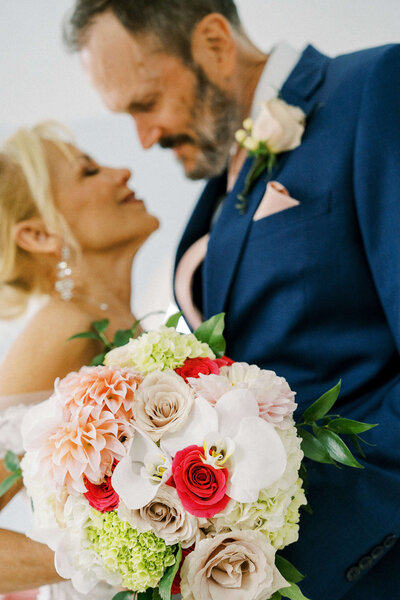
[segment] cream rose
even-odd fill
[[[275,550],[262,533],[251,531],[235,531],[217,535],[213,538],[203,540],[198,543],[195,550],[186,557],[181,570],[181,588],[183,600],[226,600],[229,596],[229,600],[266,600],[276,591],[290,584],[283,578],[275,566]]]
[[[145,432],[156,442],[166,433],[178,430],[184,423],[191,409],[193,401],[193,392],[181,377],[171,370],[162,371],[156,370],[146,376],[135,393],[135,401],[133,409],[135,422],[140,429]]]
[[[253,139],[265,142],[269,150],[275,154],[294,149],[300,145],[302,136],[305,128],[305,114],[300,108],[290,105],[278,98],[274,98],[269,101],[261,104],[261,113],[254,123],[251,135]]]
[[[152,531],[169,545],[180,543],[183,548],[187,548],[194,544],[200,537],[199,523],[198,519],[184,510],[175,488],[167,485],[161,485],[155,497],[145,506],[137,510],[129,510],[123,503],[118,510],[118,514],[121,519],[127,521],[136,529],[140,532]]]

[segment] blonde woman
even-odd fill
[[[136,252],[158,225],[157,219],[148,213],[143,203],[128,186],[131,171],[101,166],[67,140],[64,129],[56,124],[43,124],[31,129],[21,129],[6,142],[0,155],[0,318],[14,317],[26,311],[29,302],[35,295],[43,300],[43,305],[12,345],[0,366],[0,459],[8,448],[18,453],[22,452],[19,425],[26,406],[49,396],[55,379],[88,363],[101,349],[95,339],[78,339],[66,342],[71,335],[89,328],[91,322],[105,318],[110,319],[109,334],[131,327],[134,318],[131,311],[131,265]],[[0,530],[0,594],[34,587],[60,580],[53,567],[53,558],[49,550],[18,533]],[[47,589],[44,598],[70,598],[79,597],[65,583]],[[16,485],[2,504],[20,489]],[[0,470],[0,480],[5,474],[3,464]]]

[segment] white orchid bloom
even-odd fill
[[[135,434],[127,454],[117,465],[112,476],[111,482],[114,489],[129,509],[138,510],[150,502],[156,494],[161,484],[166,482],[171,475],[171,469],[172,463],[170,455],[164,451],[163,446],[158,447],[147,434],[135,427]]]
[[[203,398],[196,398],[191,412],[182,430],[163,436],[163,447],[172,456],[187,446],[196,445],[205,447],[206,460],[211,462],[217,468],[222,466],[227,467],[230,475],[227,490],[228,497],[240,502],[256,502],[261,489],[267,488],[279,479],[285,471],[287,459],[283,444],[273,425],[260,418],[258,403],[253,393],[246,389],[235,389],[224,394],[213,407]]]

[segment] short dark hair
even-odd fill
[[[79,50],[85,44],[85,36],[97,16],[108,11],[112,11],[122,25],[129,31],[135,34],[153,34],[160,40],[162,47],[179,56],[186,62],[191,62],[191,36],[198,22],[208,14],[219,13],[225,17],[235,29],[239,29],[241,25],[235,3],[231,0],[77,0],[64,28],[64,39],[68,48],[73,51]]]

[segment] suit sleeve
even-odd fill
[[[400,353],[400,45],[393,45],[388,48],[371,70],[364,87],[354,151],[354,193],[359,222],[365,250],[375,285],[398,349]]]

